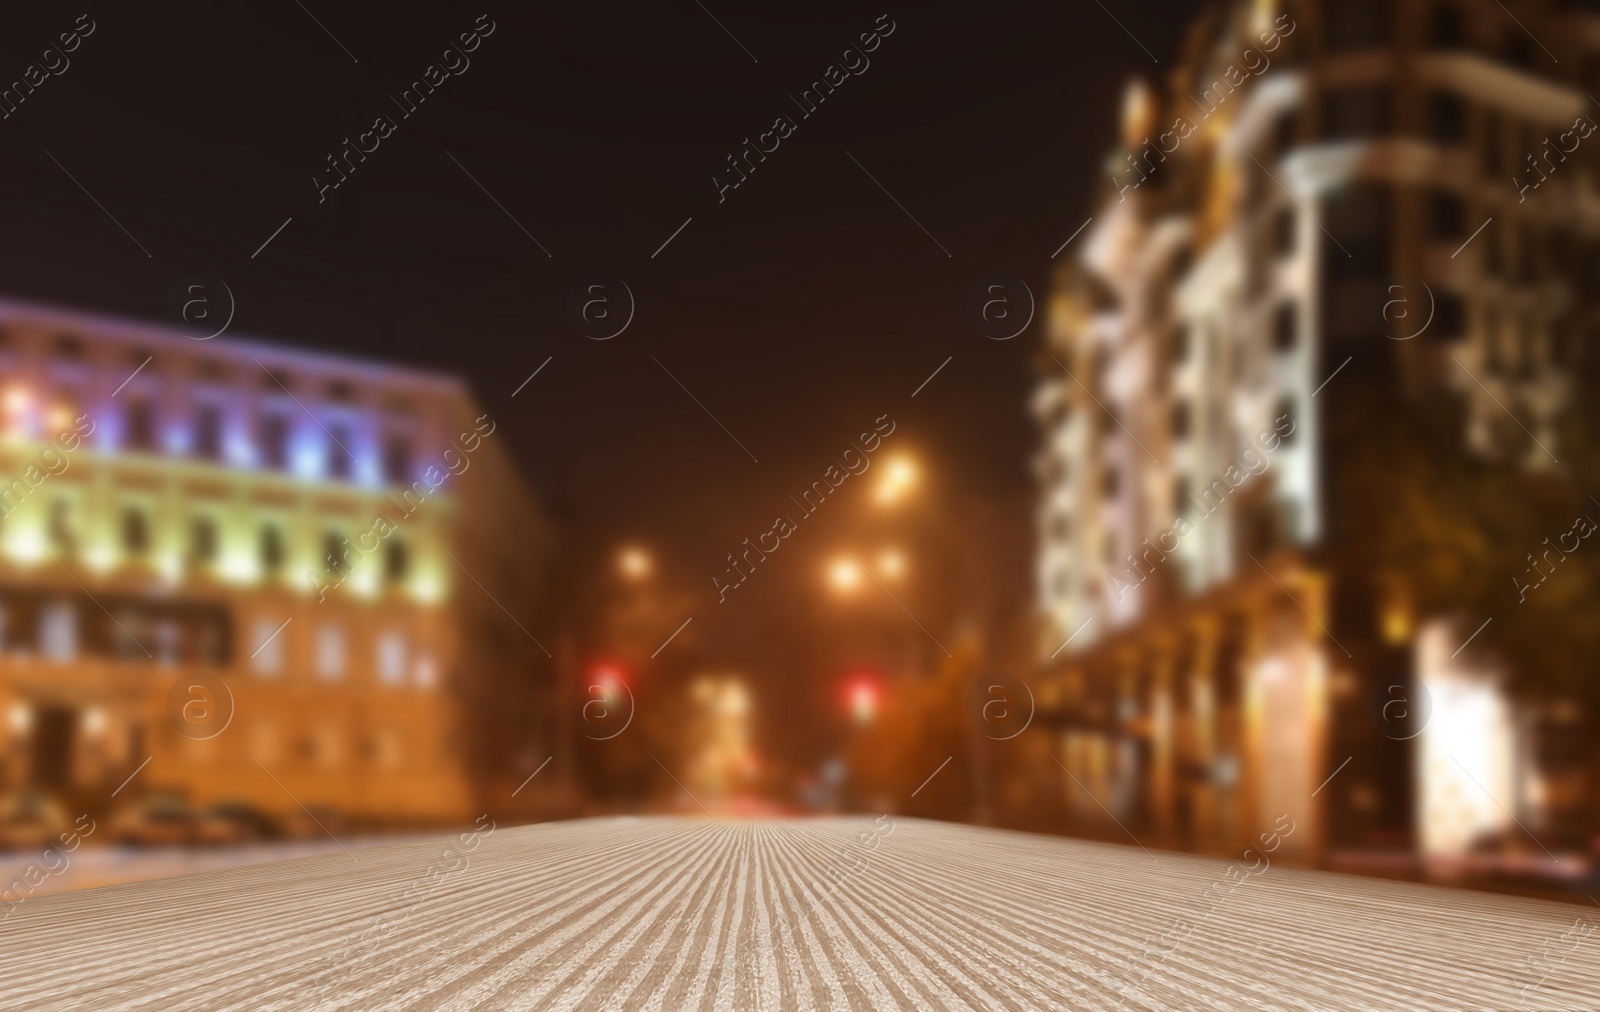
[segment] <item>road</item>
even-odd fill
[[[448,848],[440,839],[25,899],[0,924],[0,1006],[14,1009],[641,1009],[678,1010],[783,1009],[1181,1009],[1600,1009],[1600,909],[1272,866],[1214,894],[1209,916],[1201,898],[1213,882],[1228,881],[1227,862],[1142,849],[901,818],[731,821],[651,816],[483,829]]]

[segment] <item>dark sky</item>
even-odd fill
[[[675,577],[706,590],[726,551],[767,527],[783,498],[817,476],[876,415],[891,414],[901,446],[918,449],[951,488],[993,497],[1025,526],[1032,435],[1024,404],[1039,327],[1008,343],[978,337],[964,314],[970,287],[991,270],[1020,275],[1042,300],[1050,253],[1083,222],[1128,75],[1165,70],[1194,3],[1107,3],[1127,32],[1096,1],[889,8],[683,2],[462,7],[439,4],[272,3],[163,3],[155,9],[88,8],[97,29],[0,128],[5,292],[18,296],[159,320],[178,278],[196,270],[225,279],[238,299],[233,332],[448,370],[468,378],[574,545],[594,550],[629,535],[657,544]],[[567,292],[592,271],[621,276],[637,296],[636,320],[622,336],[601,343],[579,336],[566,321]],[[0,46],[0,79],[12,81],[76,20],[77,10],[11,12]],[[896,26],[861,73],[803,120],[792,100],[886,11]],[[406,120],[392,100],[487,10],[496,27],[457,75]],[[330,179],[325,156],[384,113],[397,129],[320,205],[312,175]],[[798,128],[720,205],[711,177],[729,178],[725,157],[785,113]],[[651,358],[657,358],[760,461],[756,464]],[[949,355],[955,359],[914,401],[909,395]],[[514,401],[509,394],[549,356],[554,359]],[[294,220],[253,260],[250,255],[290,216]]]

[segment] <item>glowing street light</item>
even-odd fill
[[[50,409],[47,420],[50,427],[50,435],[60,434],[72,426],[73,418],[72,413],[64,404],[57,404]]]
[[[18,385],[12,385],[4,394],[4,407],[7,413],[17,415],[25,412],[31,407],[32,399],[31,394],[25,387]]]
[[[899,551],[891,549],[882,552],[879,558],[879,570],[887,579],[898,579],[905,571],[905,558]]]
[[[652,567],[650,556],[641,548],[631,545],[620,552],[618,558],[618,566],[623,575],[631,580],[641,580],[649,575]]]
[[[623,685],[624,681],[619,671],[615,666],[608,664],[601,664],[591,669],[590,680],[593,684],[590,688],[599,690],[607,697],[613,697]]]
[[[848,706],[853,720],[858,724],[863,725],[871,723],[875,718],[877,712],[879,692],[876,682],[867,676],[861,676],[850,682],[846,693]]]
[[[886,472],[875,490],[875,497],[881,505],[891,505],[897,502],[917,483],[917,470],[915,465],[909,458],[901,456],[892,459],[885,465]]]
[[[6,389],[0,403],[3,403],[6,426],[13,434],[26,431],[30,428],[28,416],[32,406],[32,395],[26,387],[14,384]]]
[[[841,557],[831,564],[828,571],[828,579],[835,590],[845,594],[852,593],[859,585],[861,581],[861,572],[855,562],[847,557]]]

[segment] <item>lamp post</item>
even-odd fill
[[[997,638],[990,636],[992,611],[997,602],[985,562],[976,551],[970,532],[981,525],[965,502],[940,495],[925,482],[921,463],[909,455],[898,455],[885,461],[872,497],[876,513],[893,515],[911,528],[904,534],[924,549],[936,545],[940,551],[919,554],[920,569],[933,584],[954,588],[954,597],[939,604],[950,606],[949,614],[958,617],[972,605],[980,662]],[[975,813],[981,821],[988,817],[990,788],[988,744],[975,726],[970,729],[969,750],[973,771]],[[904,571],[904,557],[887,550],[880,556],[878,571],[896,576]],[[920,526],[922,537],[914,535]]]

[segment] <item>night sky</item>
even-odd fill
[[[159,10],[88,8],[96,30],[0,127],[5,294],[155,320],[167,318],[169,293],[182,275],[203,271],[227,281],[238,301],[233,333],[393,360],[465,376],[501,428],[578,558],[634,537],[655,545],[672,580],[706,593],[737,542],[767,529],[779,503],[836,461],[849,440],[886,412],[899,424],[893,442],[931,465],[930,487],[987,501],[997,522],[1024,533],[1030,522],[1032,427],[1024,408],[1041,324],[1006,343],[978,337],[965,315],[969,289],[992,270],[1021,276],[1043,302],[1051,253],[1087,218],[1127,77],[1166,71],[1196,4],[1110,3],[1083,2],[906,8],[698,3],[366,7],[284,3],[161,4]],[[585,339],[567,322],[568,291],[594,271],[622,277],[638,300],[634,324],[609,342]],[[62,8],[11,12],[0,48],[0,79],[15,80],[78,16]],[[886,12],[894,24],[869,61],[806,119],[792,101]],[[495,30],[409,119],[392,101],[487,11]],[[721,204],[712,177],[732,181],[726,158],[785,114],[796,129]],[[326,157],[383,114],[397,126],[321,204],[313,176],[332,182]],[[1026,590],[1032,573],[1025,554],[997,552],[998,580]],[[809,578],[827,546],[821,538],[781,563]],[[794,584],[775,578],[758,609],[781,609]],[[695,632],[710,641],[738,631],[710,613]],[[910,394],[950,355],[954,360],[913,401]],[[548,357],[551,362],[513,401],[510,393]],[[663,366],[750,452],[707,416]],[[980,547],[995,532],[968,531]]]

